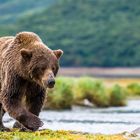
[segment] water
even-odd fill
[[[49,129],[58,130],[62,129],[67,130],[73,130],[85,132],[96,133],[110,134],[119,133],[126,131],[130,132],[139,127],[140,127],[140,100],[130,100],[129,102],[128,100],[128,105],[124,107],[120,107],[100,108],[100,109],[81,107],[75,107],[70,111],[45,111],[41,112],[40,117],[44,123],[44,126],[40,129],[45,129],[45,128]],[[3,120],[5,124],[5,126],[10,127],[12,127],[14,120],[9,117],[6,113]]]

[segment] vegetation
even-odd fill
[[[56,84],[55,88],[49,91],[48,94],[47,100],[45,103],[44,109],[69,109],[73,106],[71,105],[85,105],[84,102],[85,98],[86,99],[92,104],[97,107],[119,106],[122,106],[126,104],[126,97],[130,95],[125,88],[118,85],[113,85],[113,86],[109,88],[105,87],[103,81],[92,78],[87,77],[77,78],[60,77],[56,79]]]
[[[82,1],[84,0],[47,0],[37,1],[33,0],[29,1],[25,0],[21,1],[13,0],[0,0],[0,36],[7,35],[14,35],[16,32],[24,30],[33,31],[39,34],[40,36],[48,46],[53,49],[59,48],[63,49],[65,53],[62,60],[62,66],[100,66],[104,67],[125,66],[140,66],[140,42],[139,44],[140,33],[138,32],[140,27],[140,6],[139,8],[140,2],[139,0],[132,1],[128,0],[88,0]]]
[[[131,83],[133,84],[129,84],[127,87],[128,94],[131,96],[140,96],[140,84],[138,83]]]
[[[110,93],[110,104],[113,106],[122,106],[126,104],[126,101],[125,103],[126,100],[125,101],[127,94],[126,96],[126,90],[120,86],[119,85],[115,85],[112,89]]]
[[[57,131],[45,130],[41,130],[43,131],[31,132],[20,132],[16,131],[10,132],[0,132],[0,139],[3,140],[47,140],[45,139],[50,140],[126,140],[123,135],[107,135],[95,134],[97,135],[87,134],[78,133],[76,134],[75,132],[63,131]]]
[[[75,103],[80,100],[87,99],[92,103],[96,105],[97,106],[102,107],[109,106],[109,97],[107,93],[106,92],[105,88],[102,83],[101,81],[95,80],[93,78],[89,78],[87,77],[85,78],[80,78],[78,79],[76,85],[75,83],[75,88],[72,88],[75,90],[73,90],[75,98]]]
[[[50,90],[48,95],[47,100],[44,107],[50,109],[70,109],[72,107],[73,101],[72,86],[72,80],[65,78],[58,78],[56,82],[56,87],[55,85],[54,89]]]
[[[20,1],[16,0],[0,0],[0,25],[6,24],[6,26],[11,24],[13,24],[21,17],[32,15],[34,13],[40,12],[41,11],[52,5],[57,0],[40,0],[42,1],[29,0],[31,1],[25,0]]]

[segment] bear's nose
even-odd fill
[[[55,84],[55,80],[54,79],[50,79],[49,81],[48,79],[48,86],[49,88],[53,88]]]

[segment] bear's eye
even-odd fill
[[[52,67],[52,70],[55,76],[56,76],[56,75],[58,71],[58,67],[56,66],[57,67]]]
[[[55,71],[55,67],[52,67],[52,71]]]
[[[42,71],[45,71],[46,67],[43,67],[39,69]]]

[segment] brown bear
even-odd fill
[[[55,81],[55,77],[58,71],[59,67],[59,59],[64,52],[61,50],[52,50],[47,47],[42,41],[36,33],[30,32],[21,32],[16,35],[17,36],[3,37],[0,38],[0,86],[1,90],[0,95],[0,130],[5,130],[9,129],[3,126],[2,119],[3,115],[6,111],[12,117],[16,120],[14,127],[20,127],[21,129],[25,129],[34,131],[43,125],[42,121],[38,117],[42,107],[44,101],[46,88],[53,88]],[[22,99],[24,99],[25,105],[23,105]]]

